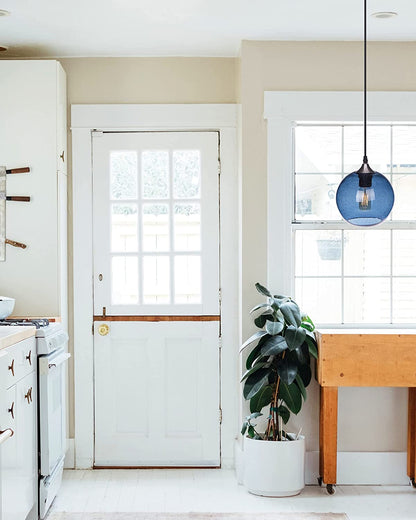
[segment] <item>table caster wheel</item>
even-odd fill
[[[327,484],[326,486],[326,490],[329,495],[334,495],[336,491],[336,486],[332,484]]]
[[[415,478],[411,478],[410,480],[410,484],[411,484],[413,488],[416,488],[416,485]]]
[[[323,485],[323,479],[320,475],[317,479],[318,480],[318,484],[321,488]]]

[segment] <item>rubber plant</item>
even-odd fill
[[[251,336],[240,348],[240,353],[250,347],[251,350],[246,360],[246,371],[242,377],[244,398],[250,402],[250,414],[244,421],[241,433],[251,438],[277,441],[294,439],[293,435],[285,433],[282,425],[287,423],[291,413],[298,414],[307,396],[306,389],[311,380],[310,360],[317,357],[317,346],[313,332],[315,327],[311,319],[307,315],[302,315],[298,306],[290,297],[279,295],[272,295],[268,289],[256,282],[256,290],[266,297],[267,301],[255,306],[250,312],[257,315],[253,322],[260,330]],[[258,433],[251,421],[262,415],[262,410],[266,407],[270,408],[265,433]]]

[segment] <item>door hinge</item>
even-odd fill
[[[94,322],[92,322],[92,325],[91,330],[93,336],[94,334]]]
[[[218,175],[221,175],[221,161],[219,157],[218,160]]]
[[[219,349],[222,349],[223,343],[222,336],[220,333],[219,338]]]
[[[223,416],[222,408],[219,408],[219,423],[222,424]]]
[[[222,301],[222,290],[220,287],[218,293],[219,303],[223,302]]]
[[[91,133],[93,137],[101,137],[103,135],[103,131],[95,130],[94,129]]]

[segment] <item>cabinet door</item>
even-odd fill
[[[0,477],[1,495],[2,499],[1,504],[1,520],[21,520],[23,513],[21,506],[20,484],[21,480],[21,469],[18,463],[18,450],[17,419],[18,407],[16,389],[16,385],[14,385],[0,394],[0,430],[10,428],[14,431],[14,435],[7,440],[1,447],[1,458]]]
[[[18,452],[18,466],[20,474],[20,488],[19,492],[20,500],[20,510],[23,512],[21,518],[25,518],[35,503],[36,499],[35,493],[37,478],[37,470],[36,457],[37,453],[36,430],[36,386],[35,373],[33,372],[25,377],[16,385],[17,403],[18,408],[17,412],[16,437]]]

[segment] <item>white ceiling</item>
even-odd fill
[[[10,10],[11,16],[0,18],[0,45],[9,46],[9,51],[3,56],[52,56],[56,57],[75,56],[238,56],[242,39],[271,40],[360,40],[362,36],[362,18],[363,0],[143,0],[0,0],[0,8]],[[378,11],[397,11],[400,15],[392,19],[380,20],[369,17],[369,40],[416,40],[416,0],[368,0],[368,9],[370,13]]]

